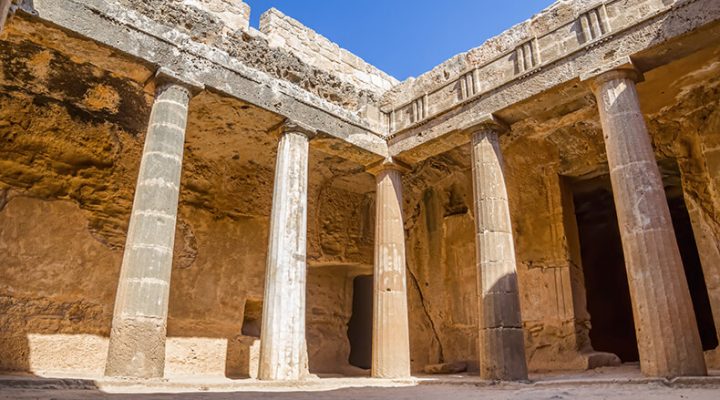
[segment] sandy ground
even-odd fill
[[[437,385],[400,388],[356,388],[317,392],[279,392],[269,393],[249,392],[215,393],[159,394],[111,394],[90,390],[48,390],[4,389],[0,395],[0,399],[102,399],[125,400],[177,399],[181,400],[192,399],[224,400],[263,399],[295,399],[302,400],[344,399],[373,400],[377,399],[420,400],[492,399],[496,400],[511,399],[515,400],[609,399],[648,400],[683,399],[697,399],[720,400],[720,388],[669,388],[660,384],[645,384],[643,385],[621,385],[564,387],[492,388],[480,388],[470,385]]]
[[[0,400],[11,399],[63,400],[78,399],[146,400],[195,399],[219,400],[282,399],[314,400],[349,399],[367,400],[384,399],[411,400],[505,399],[522,400],[606,399],[639,400],[664,400],[677,399],[720,400],[720,371],[712,370],[709,377],[668,380],[642,377],[638,365],[628,364],[618,367],[609,367],[586,371],[531,374],[532,383],[515,383],[495,384],[481,380],[474,374],[431,376],[419,376],[406,380],[390,381],[365,378],[329,377],[294,383],[263,382],[252,380],[232,380],[222,377],[187,376],[142,382],[106,379],[101,377],[62,376],[57,374],[35,375],[28,374],[0,375]]]

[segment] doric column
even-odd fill
[[[635,84],[640,75],[632,68],[607,71],[593,79],[592,86],[597,100],[604,137],[630,289],[642,372],[648,376],[667,376],[706,375],[706,369],[695,316],[659,170],[640,106]]]
[[[307,205],[309,142],[315,132],[296,124],[287,122],[283,127],[278,149],[270,227],[269,247],[267,261],[261,335],[259,370],[258,375],[260,380],[298,380],[308,376],[307,350],[305,333]]]
[[[13,0],[0,0],[0,33],[1,33],[3,29],[8,17],[9,17],[11,2]]]
[[[494,380],[526,380],[528,376],[525,354],[524,337],[519,300],[517,272],[513,237],[507,193],[503,170],[503,162],[498,137],[498,131],[504,128],[504,124],[488,115],[486,122],[474,129],[471,145],[475,216],[476,228],[476,258],[478,273],[479,347],[480,374],[483,379]]]
[[[371,377],[382,378],[400,378],[409,377],[411,372],[409,349],[409,338],[407,296],[405,238],[402,197],[402,172],[408,169],[397,162],[384,162],[368,170],[376,176],[377,188],[376,203],[375,257],[374,266],[372,357]]]
[[[164,373],[165,347],[169,291],[185,133],[190,98],[195,87],[169,80],[167,75],[160,74],[154,103],[151,114],[144,146],[116,297],[105,376],[148,378],[162,377]]]

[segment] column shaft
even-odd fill
[[[631,295],[642,372],[650,376],[706,375],[706,370],[696,320],[659,170],[640,106],[634,80],[634,71],[609,71],[596,79],[594,84],[604,136]]]
[[[290,131],[283,134],[280,140],[276,166],[265,288],[260,349],[259,380],[298,380],[308,375],[307,354],[305,332],[306,286],[307,191],[308,183],[308,163],[309,149],[308,138],[305,134]]]
[[[472,163],[475,209],[477,266],[478,270],[479,350],[480,375],[483,379],[494,380],[527,380],[524,338],[520,309],[515,255],[507,192],[503,172],[502,160],[497,133],[490,126],[475,133],[472,138]]]
[[[190,92],[180,85],[170,84],[159,88],[152,110],[142,157],[116,298],[105,375],[143,378],[162,377],[164,372],[165,346],[169,291],[184,143]]]
[[[380,378],[401,378],[410,376],[409,334],[408,321],[405,245],[405,236],[402,209],[402,180],[401,171],[394,169],[383,169],[377,173],[376,223],[374,277],[374,300],[372,350],[372,376]]]
[[[11,0],[0,0],[0,33],[2,32],[5,24],[9,15],[11,3]]]

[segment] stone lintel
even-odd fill
[[[155,75],[156,91],[158,91],[165,86],[175,84],[173,85],[178,85],[188,90],[190,97],[193,97],[201,92],[205,89],[205,85],[190,78],[184,77],[169,69],[161,66],[157,71]]]
[[[34,9],[41,15],[40,22],[59,26],[73,34],[87,38],[156,66],[162,66],[176,70],[184,77],[191,77],[216,93],[234,98],[280,115],[300,121],[351,145],[373,157],[383,157],[387,155],[387,148],[381,124],[366,119],[351,111],[311,93],[288,81],[273,77],[265,71],[247,66],[240,60],[233,58],[209,45],[193,41],[189,35],[175,30],[168,32],[167,27],[148,18],[104,1],[46,0],[34,0]],[[22,17],[27,18],[31,12],[22,8]]]
[[[642,73],[636,66],[630,56],[624,56],[602,65],[589,71],[582,72],[579,77],[581,82],[588,82],[594,91],[597,85],[620,76],[629,78],[637,82],[641,82],[645,79]]]
[[[409,165],[399,160],[388,157],[365,167],[366,172],[376,176],[381,172],[385,170],[396,170],[403,174],[407,173],[412,171],[412,167]]]

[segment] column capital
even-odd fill
[[[190,98],[193,97],[205,89],[204,84],[188,78],[182,77],[173,71],[164,67],[160,67],[155,75],[156,91],[156,95],[167,89],[169,86],[174,85],[179,86],[186,90]]]
[[[460,130],[466,133],[471,137],[476,133],[489,130],[498,134],[510,131],[510,125],[494,114],[490,113],[483,113],[485,114],[480,114],[475,118],[468,121],[460,127]]]
[[[403,174],[411,171],[413,167],[399,160],[389,157],[381,160],[377,162],[371,164],[365,167],[365,171],[377,177],[382,171],[389,170],[396,170]]]
[[[580,80],[588,83],[594,93],[600,85],[614,79],[629,79],[635,82],[642,82],[644,79],[642,72],[636,67],[630,57],[622,57],[600,66],[592,70],[580,74]]]
[[[279,130],[280,136],[284,135],[288,133],[293,133],[300,134],[304,136],[309,140],[313,139],[317,134],[317,130],[311,127],[297,121],[287,119],[279,126]]]

